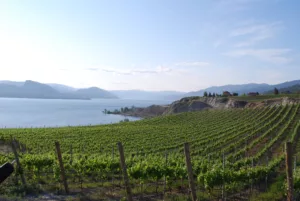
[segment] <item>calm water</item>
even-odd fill
[[[126,117],[119,115],[109,115],[102,112],[105,109],[111,110],[118,109],[122,107],[129,107],[133,106],[140,107],[145,107],[154,104],[168,104],[171,102],[162,100],[156,101],[113,99],[114,100],[106,99],[84,100],[54,100],[32,99],[24,99],[0,98],[0,127],[45,127],[84,125],[106,124],[119,122]],[[129,117],[130,121],[139,120],[139,118]]]

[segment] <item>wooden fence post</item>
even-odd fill
[[[16,141],[14,140],[12,140],[12,149],[14,154],[18,169],[19,173],[20,173],[21,181],[24,187],[26,188],[26,182],[23,172],[19,159],[18,154],[16,148]]]
[[[124,180],[126,190],[127,194],[127,197],[128,201],[133,201],[131,190],[130,184],[127,172],[127,169],[125,161],[124,151],[123,146],[121,142],[119,142],[117,143],[120,155],[120,164],[122,169]]]
[[[293,201],[293,173],[292,152],[292,143],[290,142],[286,142],[286,147],[285,145],[286,151],[286,165],[287,183],[287,201]]]
[[[59,142],[57,141],[55,142],[56,150],[57,154],[60,167],[60,169],[61,179],[62,179],[65,190],[66,193],[69,194],[69,190],[66,178],[64,166],[63,164],[61,151]]]
[[[184,150],[186,162],[186,165],[188,173],[189,184],[192,196],[192,200],[195,201],[197,201],[196,191],[195,187],[194,178],[193,174],[191,161],[190,154],[189,144],[188,143],[184,143]]]

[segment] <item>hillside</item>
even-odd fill
[[[118,98],[117,96],[105,90],[95,87],[90,87],[92,88],[80,89],[76,90],[74,93],[74,94],[79,95],[83,97],[94,98],[109,98],[114,99]]]
[[[253,83],[247,84],[233,85],[215,86],[211,87],[201,90],[193,92],[190,92],[184,95],[187,97],[188,96],[203,96],[204,92],[206,91],[208,92],[222,94],[224,90],[225,91],[234,92],[241,94],[246,94],[250,92],[256,92],[263,93],[267,91],[273,90],[276,86],[276,88],[280,88],[289,87],[298,84],[300,84],[300,80],[293,80],[295,81],[290,81],[278,84],[273,85],[265,84],[259,84]]]
[[[300,121],[300,104],[291,105],[274,105],[270,107],[240,109],[212,110],[189,112],[132,122],[98,126],[28,129],[0,129],[0,138],[8,141],[12,136],[17,139],[22,156],[20,160],[24,168],[24,175],[29,185],[38,182],[40,187],[49,192],[53,192],[47,186],[53,183],[59,185],[60,174],[54,174],[58,169],[57,160],[54,151],[54,141],[60,141],[66,173],[73,176],[67,180],[72,193],[83,187],[87,194],[94,192],[113,190],[118,199],[126,195],[123,183],[119,183],[121,175],[117,142],[122,142],[124,146],[127,170],[132,187],[132,191],[135,197],[144,195],[157,197],[157,192],[162,193],[165,184],[170,195],[177,196],[188,196],[188,180],[183,149],[183,143],[189,142],[195,181],[197,185],[197,191],[205,198],[215,198],[210,200],[219,200],[223,196],[220,190],[223,184],[229,187],[225,189],[227,200],[247,200],[243,197],[258,196],[265,191],[266,181],[269,186],[285,175],[282,169],[284,162],[284,155],[283,148],[286,141],[294,142],[295,147],[299,147]],[[275,188],[276,194],[270,193],[270,200],[282,200],[285,192],[282,187],[276,185],[269,190]],[[16,185],[13,179],[4,184],[6,188]],[[144,186],[153,185],[153,188],[143,188],[139,185],[142,180]],[[1,155],[0,160],[3,164],[7,159]],[[112,195],[103,193],[101,198]],[[6,192],[0,190],[1,194]]]
[[[52,99],[83,99],[85,98],[79,96],[73,95],[69,95],[60,93],[51,87],[45,84],[38,83],[33,81],[28,80],[23,83],[24,84],[18,83],[18,85],[17,85],[10,83],[5,83],[0,84],[0,97],[22,98],[33,98]]]
[[[297,85],[294,85],[286,87],[281,88],[277,88],[281,94],[284,93],[282,94],[291,93],[297,94],[296,93],[300,94],[300,84],[295,84]],[[274,90],[269,90],[271,91],[267,91],[266,94],[273,94],[274,92]]]
[[[53,83],[49,83],[49,85],[47,82],[47,85],[51,86],[51,87],[61,93],[71,93],[77,90],[78,89],[65,85]]]

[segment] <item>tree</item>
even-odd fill
[[[208,95],[210,97],[212,97],[212,95],[210,91]]]
[[[274,94],[277,95],[279,94],[279,90],[276,88],[274,88]]]
[[[205,91],[204,93],[204,97],[207,97],[208,95],[209,94]]]
[[[259,95],[259,92],[256,92],[256,95]]]
[[[235,93],[234,91],[233,96],[238,96],[238,93]]]
[[[211,95],[214,97],[216,97],[216,94],[214,93]]]

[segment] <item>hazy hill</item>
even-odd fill
[[[5,82],[0,83],[0,97],[22,98],[32,98],[51,99],[84,99],[86,98],[73,94],[64,94],[57,91],[51,87],[45,84],[40,83],[28,80],[22,83],[12,82]]]
[[[58,91],[62,93],[67,93],[74,92],[78,89],[65,85],[53,83],[49,83],[49,85],[47,82],[47,85],[51,86],[53,88]]]
[[[28,80],[24,82],[4,81],[0,81],[0,97],[23,98],[30,98],[53,99],[80,99],[103,98],[117,98],[116,96],[107,91],[94,87],[86,89],[81,89],[77,90],[73,88],[64,85],[56,84],[44,84],[34,81]]]
[[[151,91],[133,90],[112,90],[110,92],[116,95],[120,98],[125,99],[147,100],[175,100],[179,99],[183,97],[185,93],[184,92],[170,91]]]
[[[279,88],[279,89],[288,87],[293,86],[299,84],[300,84],[300,80],[293,80],[295,81],[290,81],[282,83],[275,85],[272,86],[278,88]]]
[[[282,88],[276,87],[279,91],[281,93],[287,92],[288,91],[292,93],[299,93],[300,91],[300,84],[298,84],[291,86]],[[274,92],[274,90],[271,90],[265,93],[269,94],[273,94]]]
[[[124,99],[147,100],[167,100],[174,101],[180,99],[184,97],[195,96],[203,96],[204,91],[221,94],[224,91],[236,92],[240,94],[251,92],[265,93],[269,91],[272,91],[275,87],[279,89],[290,87],[296,85],[300,85],[300,80],[296,80],[282,83],[274,85],[264,84],[255,84],[255,83],[235,85],[214,86],[206,89],[201,90],[187,93],[174,91],[153,91],[131,90],[117,90],[107,91],[96,87],[92,87],[84,89],[78,89],[65,85],[53,83],[49,84],[44,84],[28,80],[29,81],[21,82],[9,81],[0,81],[0,97],[32,98],[42,98],[65,99],[79,99],[102,98],[119,98]]]
[[[25,94],[40,95],[42,94],[46,96],[54,96],[59,94],[60,93],[48,85],[32,81],[28,80],[27,79],[21,88],[24,93]]]
[[[13,81],[3,80],[4,81],[0,81],[0,84],[4,84],[16,86],[23,86],[24,84],[24,82]]]
[[[90,87],[92,88],[80,89],[76,90],[74,93],[83,97],[96,98],[114,98],[112,99],[118,98],[117,96],[105,90],[95,87]]]
[[[206,90],[208,92],[221,94],[223,91],[236,92],[240,94],[252,92],[256,92],[263,93],[267,91],[269,91],[275,88],[280,88],[292,86],[296,84],[300,84],[300,80],[293,80],[295,81],[291,81],[278,84],[274,85],[264,84],[266,83],[260,84],[251,83],[249,84],[231,85],[217,86],[209,87],[209,88],[193,92],[188,92],[190,93],[185,94],[185,96],[203,96],[203,94]]]

